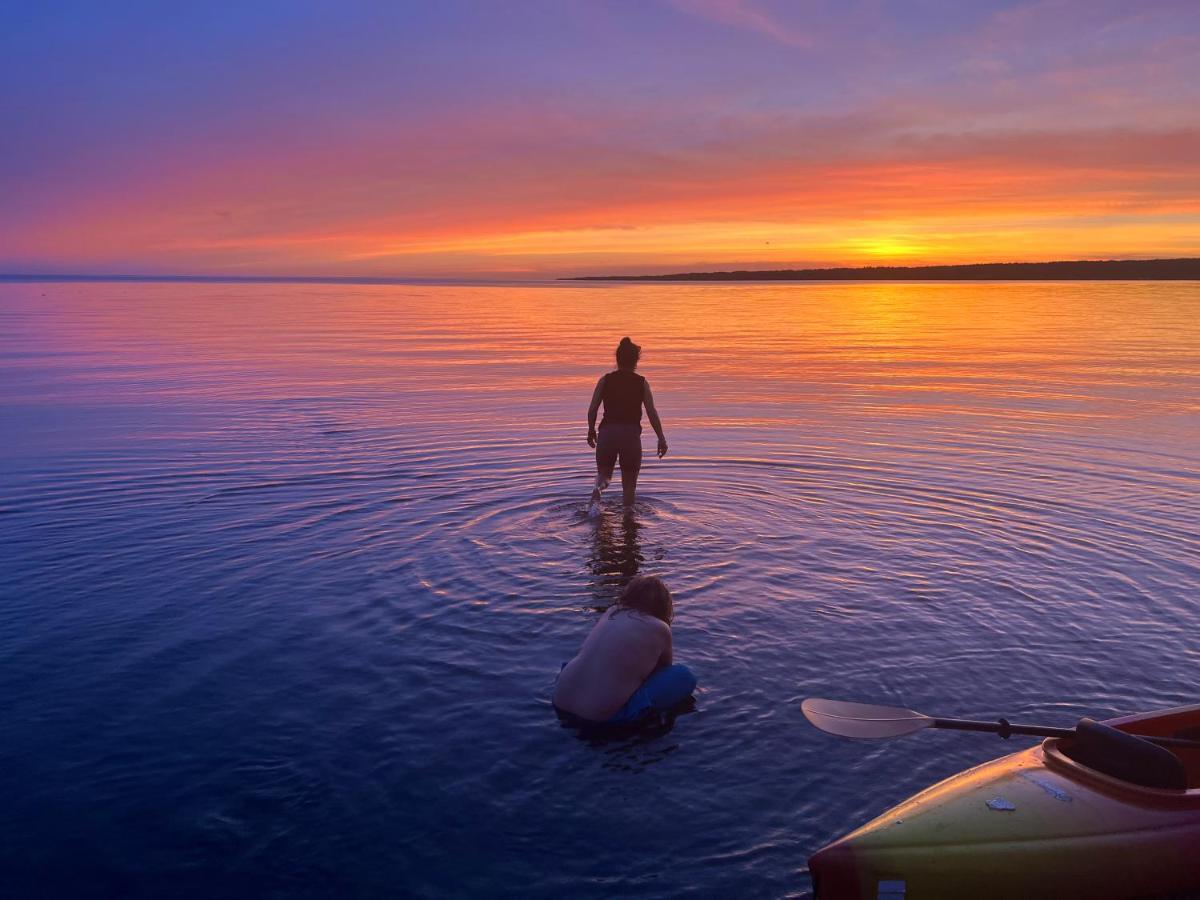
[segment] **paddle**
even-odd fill
[[[805,717],[820,730],[842,737],[886,739],[904,735],[928,728],[936,728],[995,733],[1006,739],[1013,734],[1049,737],[1073,737],[1076,729],[1012,723],[1005,719],[994,722],[934,717],[907,709],[815,698],[807,698],[800,704]],[[1137,735],[1160,746],[1200,748],[1200,741],[1177,738]]]

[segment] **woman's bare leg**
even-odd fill
[[[596,475],[593,489],[589,503],[590,511],[594,515],[599,513],[601,496],[602,492],[611,482],[618,459],[618,450],[611,445],[610,435],[606,429],[602,426],[595,450],[596,468]]]
[[[613,470],[609,468],[606,475],[602,466],[598,465],[594,488],[592,493],[590,502],[594,504],[600,501],[602,492],[612,480]]]
[[[624,505],[628,508],[633,506],[635,501],[637,481],[640,469],[636,468],[626,468],[622,467],[621,472]]]

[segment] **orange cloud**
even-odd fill
[[[371,129],[292,148],[285,154],[246,154],[204,162],[208,147],[74,200],[67,220],[49,213],[47,226],[6,233],[7,245],[48,261],[63,247],[84,264],[123,260],[160,270],[316,274],[439,274],[532,271],[555,274],[630,266],[669,268],[701,262],[776,265],[990,260],[1200,252],[1200,129],[981,130],[953,134],[903,126],[885,115],[813,117],[798,123],[743,117],[744,128],[734,135],[717,126],[687,149],[631,150],[606,139],[615,128],[579,117],[546,118],[538,109],[517,109],[464,123],[451,118],[419,134]]]

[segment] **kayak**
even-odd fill
[[[819,850],[809,860],[816,900],[924,900],[928,898],[1141,898],[1170,895],[1200,896],[1200,749],[1172,746],[1166,754],[1169,773],[1162,773],[1162,748],[1127,735],[1200,739],[1200,704],[1091,723],[1097,742],[1084,733],[1046,740],[1041,744],[967,770],[922,791],[862,827]],[[1148,771],[1136,757],[1148,747],[1152,771]]]

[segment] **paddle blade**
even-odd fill
[[[935,720],[912,710],[808,697],[800,705],[806,718],[820,730],[842,737],[879,739],[897,737],[929,727]]]

